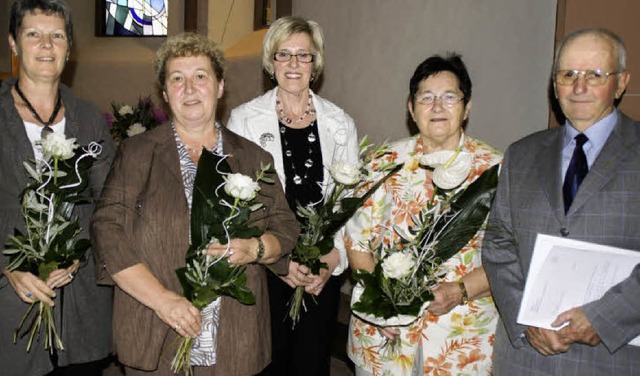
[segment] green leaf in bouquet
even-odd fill
[[[438,256],[442,261],[447,260],[463,248],[473,237],[484,223],[489,212],[496,190],[498,178],[499,165],[495,165],[488,169],[477,179],[467,187],[451,205],[451,209],[456,215],[443,230],[435,247]]]
[[[59,269],[59,263],[55,261],[48,261],[50,262],[45,262],[38,265],[38,275],[40,279],[45,280],[48,278],[50,273],[58,269]]]
[[[223,285],[222,290],[224,291],[224,295],[227,295],[238,300],[241,304],[248,305],[254,305],[256,301],[255,297],[251,291],[246,285],[246,276],[244,273],[244,267],[236,267],[240,273],[234,279]]]
[[[23,165],[25,169],[31,178],[36,181],[40,181],[41,177],[39,173],[37,172],[33,166],[33,163],[25,161],[24,163],[23,161]]]
[[[332,215],[330,220],[323,233],[325,237],[333,237],[338,230],[344,226],[349,219],[353,216],[357,209],[361,207],[375,192],[385,181],[402,168],[404,164],[399,164],[389,171],[361,197],[352,197],[344,198],[341,202],[341,207],[339,211]]]
[[[234,237],[245,239],[249,239],[254,237],[258,237],[264,233],[265,232],[260,229],[256,227],[252,226],[251,227],[247,227],[243,228],[239,226],[237,230],[233,232]]]
[[[194,305],[194,306],[200,310],[204,308],[216,299],[222,295],[219,292],[211,286],[199,286],[194,288],[190,300]]]
[[[227,195],[222,187],[224,181],[222,173],[232,173],[227,161],[203,148],[199,161],[194,182],[193,197],[191,215],[191,235],[192,243],[200,246],[207,243],[210,238],[209,234],[213,229],[217,234],[225,232],[220,223],[217,224],[219,228],[217,230],[214,223],[207,222],[209,218],[219,218],[221,214],[215,212],[219,205],[212,205],[211,203],[225,196],[232,202],[232,198]]]
[[[363,291],[358,302],[356,302],[351,306],[354,311],[366,313],[380,318],[387,319],[399,315],[418,316],[425,302],[433,300],[433,295],[429,289],[411,289],[411,285],[401,290],[396,286],[389,285],[401,283],[399,280],[385,279],[382,268],[381,263],[377,263],[373,273],[370,273],[364,270],[355,270],[352,274],[353,279],[362,285]],[[390,291],[403,291],[410,299],[399,300],[403,303],[400,304],[390,296]]]

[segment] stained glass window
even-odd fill
[[[168,8],[168,0],[102,0],[104,6],[104,10],[103,14],[105,23],[103,25],[101,34],[105,36],[167,36]]]

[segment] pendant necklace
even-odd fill
[[[285,114],[283,106],[277,94],[276,95],[276,106],[278,110],[279,114],[281,120],[287,124],[296,124],[304,120],[307,116],[315,114],[315,110],[312,107],[312,96],[309,92],[307,106],[305,112],[295,121],[290,118]]]
[[[293,153],[286,137],[285,136],[288,128],[281,124],[280,129],[285,148],[284,153],[285,157],[289,160],[293,174],[293,183],[300,186],[304,180],[308,179],[309,169],[314,165],[313,156],[313,144],[318,140],[314,132],[315,121],[308,126],[309,132],[306,139],[307,143],[307,157],[304,163],[305,170],[303,175],[301,177],[296,168],[294,161],[299,158],[293,157]]]
[[[217,142],[215,146],[208,150],[217,154],[223,154],[223,141],[221,131],[221,125],[216,122],[215,127]],[[193,155],[193,156],[197,157],[201,156],[202,152],[203,146],[198,149],[190,146],[183,141],[182,143],[188,153]]]
[[[25,103],[28,109],[35,119],[40,123],[46,127],[49,127],[54,121],[58,114],[61,107],[61,99],[60,90],[58,89],[57,97],[55,105],[52,113],[48,120],[49,121],[44,121],[39,115],[23,93],[19,87],[19,81],[16,81],[14,86],[18,95]]]

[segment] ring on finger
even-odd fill
[[[31,299],[33,295],[32,292],[28,291],[25,295],[25,297],[30,299],[30,297]]]
[[[180,329],[180,325],[178,324],[176,324],[174,328],[176,329],[174,330],[179,330]]]
[[[235,253],[234,252],[233,250],[229,250],[229,254],[228,252],[229,256],[231,256]]]
[[[69,273],[67,274],[69,279],[72,280],[74,279],[74,275],[73,273]]]

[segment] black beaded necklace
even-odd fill
[[[52,113],[47,122],[42,120],[42,119],[20,89],[18,84],[19,82],[17,80],[14,86],[18,95],[25,103],[27,107],[36,120],[42,124],[46,127],[50,126],[54,121],[59,112],[61,105],[61,98],[60,91],[58,90],[56,102]]]

